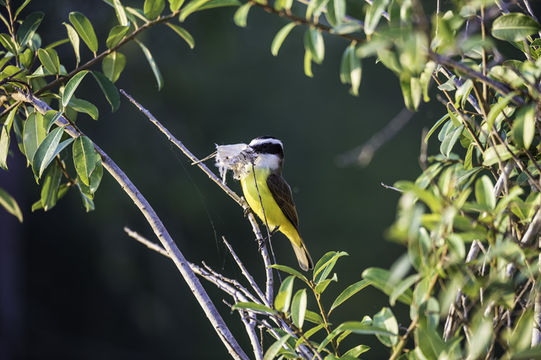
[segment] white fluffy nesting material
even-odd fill
[[[232,170],[234,179],[239,180],[245,177],[249,171],[255,158],[255,154],[252,148],[247,144],[243,143],[238,144],[222,145],[216,145],[216,165],[219,169],[220,175],[224,184],[226,179],[227,171]]]

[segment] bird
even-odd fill
[[[297,211],[294,203],[291,188],[282,176],[282,167],[284,159],[283,142],[273,136],[262,136],[252,139],[248,146],[253,150],[254,157],[251,165],[240,180],[244,197],[251,209],[273,233],[278,230],[286,236],[290,241],[294,251],[300,268],[305,271],[313,269],[313,262],[305,244],[299,232],[299,223]]]

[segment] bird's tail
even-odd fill
[[[291,242],[294,251],[299,265],[302,270],[307,271],[313,269],[313,262],[309,253],[303,240],[299,237],[300,241],[298,245],[293,242]]]

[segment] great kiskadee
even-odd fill
[[[313,268],[313,262],[301,237],[298,230],[299,222],[290,187],[282,176],[282,166],[284,155],[282,142],[274,137],[262,136],[252,140],[249,145],[253,150],[255,157],[253,161],[253,166],[249,168],[244,177],[240,179],[244,196],[250,207],[271,231],[277,229],[288,237],[296,255],[300,268],[305,271]]]

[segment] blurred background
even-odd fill
[[[365,142],[404,108],[399,85],[394,75],[372,59],[363,62],[363,76],[359,97],[351,96],[339,80],[339,63],[346,43],[341,39],[325,35],[326,54],[323,66],[313,65],[314,79],[303,75],[303,27],[296,27],[286,40],[277,58],[270,54],[271,39],[287,21],[252,7],[246,29],[236,27],[232,19],[235,9],[225,7],[194,14],[183,24],[195,38],[196,46],[193,50],[165,25],[154,28],[138,37],[153,53],[165,79],[165,87],[158,92],[152,72],[138,46],[130,43],[121,49],[129,61],[117,84],[147,108],[198,157],[213,153],[215,144],[246,142],[260,135],[272,135],[284,141],[286,157],[284,175],[292,188],[299,213],[301,232],[315,261],[332,249],[350,253],[336,265],[339,281],[328,288],[325,303],[327,308],[345,287],[361,279],[361,272],[369,266],[389,267],[405,249],[385,239],[385,231],[394,220],[399,193],[383,188],[380,183],[392,184],[399,179],[415,179],[420,172],[418,159],[423,127],[430,127],[441,116],[438,101],[423,105],[407,126],[378,152],[368,167],[338,167],[336,157]],[[95,199],[96,211],[86,214],[78,193],[71,191],[51,211],[31,213],[30,207],[39,197],[39,189],[21,155],[16,152],[8,161],[10,172],[0,172],[0,185],[17,199],[25,216],[22,224],[2,210],[0,214],[0,359],[211,359],[228,358],[227,353],[172,262],[129,238],[122,230],[125,225],[155,241],[155,237],[143,217],[107,172]],[[194,167],[123,97],[120,109],[113,114],[92,77],[87,77],[76,95],[97,104],[101,115],[97,122],[80,113],[77,124],[118,163],[153,206],[187,259],[198,264],[203,260],[217,271],[240,279],[240,275],[220,240],[224,235],[260,282],[264,273],[254,237],[241,209],[198,169]],[[54,0],[31,2],[26,11],[44,10],[46,16],[39,29],[44,45],[66,37],[64,25],[70,11],[82,11],[92,21],[103,51],[107,34],[116,21],[113,9],[101,1]],[[388,297],[372,289],[366,289],[333,313],[332,323],[372,316],[388,303]],[[203,284],[247,352],[251,351],[240,320],[221,300],[232,301],[209,283]],[[272,238],[279,263],[298,267],[287,239],[279,234]],[[363,357],[378,360],[388,352],[374,337],[351,335],[349,344],[364,343],[374,348]],[[70,71],[75,63],[70,43],[58,47],[62,62]],[[408,313],[399,304],[397,316],[402,326],[409,324]],[[83,62],[91,56],[82,43]],[[238,183],[229,179],[229,186],[240,192]],[[124,6],[143,3],[125,0]]]

